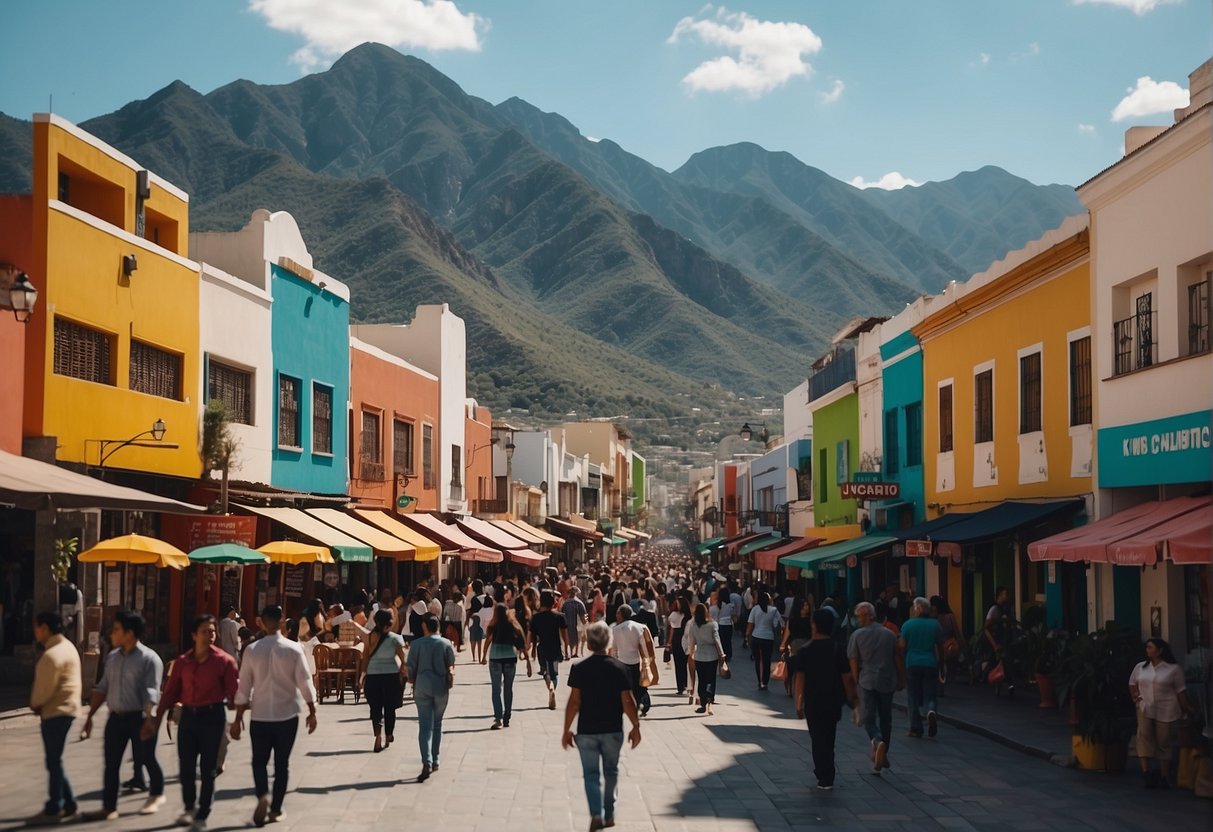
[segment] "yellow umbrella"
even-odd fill
[[[328,548],[321,546],[292,541],[274,541],[257,548],[258,551],[268,556],[272,562],[296,565],[318,562],[331,564],[335,562]]]
[[[159,568],[183,569],[190,564],[188,555],[174,546],[162,540],[135,534],[129,534],[101,542],[78,556],[78,560],[83,563],[125,563],[139,565],[153,565]]]

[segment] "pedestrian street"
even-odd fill
[[[642,721],[643,742],[622,756],[616,828],[624,832],[655,830],[950,830],[1068,830],[1209,830],[1213,809],[1187,792],[1144,791],[1134,775],[1110,776],[1064,769],[943,724],[936,740],[908,740],[904,713],[895,713],[890,772],[872,776],[865,739],[846,711],[838,732],[839,780],[831,793],[816,790],[806,734],[779,682],[760,693],[738,638],[733,679],[720,681],[715,717],[701,716],[672,690],[672,666],[664,665],[651,712]],[[407,697],[392,747],[376,755],[365,703],[322,704],[316,734],[300,732],[291,761],[291,785],[281,821],[268,827],[276,832],[374,828],[512,832],[585,830],[589,822],[577,752],[560,749],[567,663],[562,666],[558,711],[549,711],[542,679],[518,674],[511,728],[493,731],[487,667],[472,664],[467,650],[458,654],[455,685],[445,719],[440,770],[420,785],[415,712]],[[13,829],[41,808],[47,787],[37,723],[33,716],[0,721],[0,829]],[[231,745],[207,830],[249,829],[254,807],[248,735]],[[154,816],[137,815],[147,794],[123,795],[116,822],[70,821],[71,827],[134,830],[170,829],[181,808],[175,744],[161,730],[158,755],[168,780],[166,805]],[[83,719],[77,719],[65,755],[67,771],[84,812],[100,807],[104,708],[90,741],[76,741]],[[128,755],[121,779],[132,773]]]

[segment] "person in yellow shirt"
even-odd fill
[[[48,799],[42,812],[27,820],[27,825],[52,825],[77,814],[76,800],[63,766],[63,753],[67,737],[80,705],[82,696],[81,665],[77,647],[63,636],[64,624],[61,615],[54,612],[42,612],[35,617],[34,636],[45,649],[37,663],[29,707],[41,718],[41,731],[49,780]]]

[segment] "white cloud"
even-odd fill
[[[489,22],[478,14],[461,12],[453,0],[358,0],[354,2],[334,2],[330,0],[248,0],[249,10],[262,16],[271,28],[300,36],[307,42],[290,57],[305,73],[331,62],[350,49],[364,42],[373,41],[404,49],[479,51],[481,34]]]
[[[1096,129],[1093,125],[1085,123],[1078,123],[1077,128],[1078,132],[1085,135],[1095,135]]]
[[[986,66],[990,63],[991,59],[991,54],[983,52],[979,54],[979,62],[982,66]]]
[[[850,180],[850,184],[858,189],[878,188],[886,190],[897,190],[909,186],[918,186],[924,183],[903,176],[900,172],[892,171],[873,181],[867,181],[861,176],[856,176]]]
[[[1070,0],[1075,5],[1109,5],[1131,10],[1138,15],[1145,15],[1161,5],[1174,4],[1181,0]]]
[[[807,25],[793,22],[761,21],[743,12],[729,12],[721,6],[713,17],[696,18],[688,16],[678,21],[666,43],[675,44],[684,36],[696,37],[705,44],[738,52],[736,57],[724,55],[703,62],[683,78],[683,83],[692,93],[701,91],[714,92],[739,91],[755,98],[785,84],[794,77],[811,75],[812,69],[804,57],[817,53],[822,47],[822,41]],[[700,13],[705,15],[713,8],[709,4]]]
[[[829,91],[820,93],[823,103],[830,104],[837,102],[842,96],[845,90],[845,84],[841,79],[836,79]]]
[[[1131,87],[1126,90],[1127,94],[1116,106],[1112,112],[1111,120],[1116,123],[1130,118],[1148,116],[1188,106],[1190,100],[1189,91],[1170,81],[1156,82],[1148,76],[1138,77],[1135,87]]]
[[[585,135],[584,138],[590,142],[597,143],[601,141],[602,138],[589,135]]]

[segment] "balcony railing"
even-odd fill
[[[1189,316],[1188,339],[1188,355],[1194,355],[1210,351],[1210,279],[1188,286],[1188,308]]]
[[[854,350],[850,348],[840,348],[833,351],[826,362],[809,379],[809,400],[813,401],[827,394],[833,390],[847,383],[854,383],[856,379],[856,362]]]
[[[360,479],[365,482],[381,482],[386,481],[385,467],[383,463],[364,458],[360,460]]]
[[[1154,365],[1157,360],[1157,342],[1154,337],[1156,317],[1156,312],[1143,312],[1113,323],[1114,350],[1114,374],[1119,375]]]
[[[504,514],[508,512],[508,501],[503,499],[482,499],[474,502],[474,513],[479,514]]]

